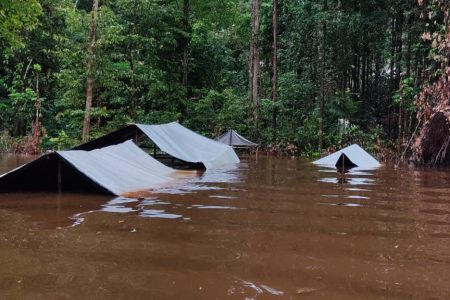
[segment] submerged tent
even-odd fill
[[[117,195],[129,192],[148,189],[164,183],[172,179],[175,171],[154,159],[137,146],[131,140],[120,144],[90,151],[77,150],[59,151],[47,154],[29,163],[0,176],[0,191],[4,192],[17,191],[40,191],[44,190],[51,191],[71,191],[100,192]]]
[[[216,168],[231,164],[238,163],[239,159],[234,151],[231,147],[207,138],[192,131],[175,122],[157,125],[132,124],[99,138],[74,148],[74,150],[92,150],[116,144],[138,136],[144,134],[149,138],[164,152],[180,160],[190,163],[202,163],[207,169]]]
[[[314,164],[326,166],[339,167],[343,165],[347,167],[372,168],[380,167],[380,163],[357,144],[353,144],[332,154],[322,158],[313,162]]]
[[[238,148],[247,148],[256,147],[259,145],[248,140],[239,134],[235,131],[231,129],[232,130],[229,130],[225,133],[217,138],[215,140],[223,144]]]

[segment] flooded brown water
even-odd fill
[[[450,299],[450,171],[396,169],[386,166],[374,171],[348,173],[344,181],[334,170],[320,169],[305,161],[273,158],[242,161],[237,169],[220,172],[206,172],[200,177],[192,178],[144,199],[114,198],[105,196],[66,194],[0,194],[0,299],[290,299]],[[0,173],[28,159],[2,155],[0,162]]]

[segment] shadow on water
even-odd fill
[[[31,193],[10,193],[6,194],[0,194],[0,210],[7,210],[22,214],[31,222],[37,225],[49,228],[53,228],[70,226],[79,221],[76,216],[82,213],[101,209],[102,205],[110,199],[110,196],[103,196],[83,194]]]

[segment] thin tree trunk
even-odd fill
[[[318,145],[319,151],[322,150],[323,146],[324,124],[325,111],[325,86],[326,82],[325,75],[326,77],[325,62],[326,59],[325,54],[325,48],[326,32],[327,28],[325,19],[323,19],[320,28],[320,46],[319,52],[321,85],[320,86],[320,106],[319,129],[319,140]],[[323,12],[327,12],[327,0],[324,0],[323,5]]]
[[[134,61],[133,50],[131,46],[130,45],[130,50],[129,57],[131,76],[130,80],[130,84],[131,108],[131,116],[134,122],[138,119],[137,118],[138,100],[136,96],[135,67]]]
[[[396,77],[395,82],[396,88],[400,88],[401,84],[402,72],[402,55],[403,41],[402,39],[403,31],[404,15],[402,10],[400,10],[397,15],[396,28],[396,37],[397,42],[396,59],[397,66],[396,67]],[[403,115],[403,101],[404,95],[403,90],[400,93],[400,101],[398,115],[398,145],[397,145],[399,154],[401,150],[403,139],[403,123],[402,119]]]
[[[366,82],[367,86],[366,91],[367,91],[366,102],[370,107],[370,105],[372,102],[374,88],[373,90],[373,81],[372,79],[374,71],[374,63],[375,57],[373,53],[369,50],[368,67],[368,71],[366,75]]]
[[[35,123],[33,127],[33,134],[32,138],[33,142],[32,141],[33,148],[30,154],[39,154],[40,152],[40,144],[41,122],[41,103],[39,87],[39,80],[40,78],[39,71],[37,71],[36,78],[36,101],[35,105],[36,109]]]
[[[253,121],[257,129],[258,128],[259,106],[259,49],[258,45],[259,25],[259,0],[252,0],[251,32],[250,58],[249,77],[249,93],[252,110],[251,112]]]
[[[411,67],[412,53],[411,55],[412,49],[412,23],[414,20],[414,15],[410,15],[408,18],[407,26],[407,37],[406,58],[405,56],[406,62],[406,69],[405,73],[407,79],[411,76]],[[405,109],[404,111],[403,120],[403,143],[405,143],[410,131],[410,126],[408,120],[408,113]]]
[[[272,120],[273,126],[273,130],[274,134],[273,139],[275,142],[277,135],[277,110],[276,106],[277,98],[277,80],[278,80],[277,76],[278,60],[277,56],[278,48],[277,42],[278,38],[278,0],[273,0],[273,16],[272,20],[273,30],[273,47],[272,45],[273,50],[272,75],[272,91],[273,113]]]
[[[182,64],[182,82],[183,86],[187,89],[188,81],[188,63],[189,37],[185,36],[182,40],[182,49],[183,53]],[[183,25],[185,33],[187,35],[190,30],[189,25],[190,5],[189,0],[184,0],[183,3]]]
[[[362,57],[361,56],[362,64],[361,73],[360,77],[361,83],[361,91],[360,95],[363,102],[364,107],[366,104],[366,83],[367,63],[367,53],[368,49],[367,42],[367,30],[368,29],[364,28],[363,36]]]
[[[36,76],[36,101],[35,105],[36,109],[35,122],[35,127],[38,128],[40,127],[41,103],[39,87],[39,73],[37,73]]]
[[[389,78],[390,84],[390,92],[391,98],[394,94],[395,90],[395,83],[394,72],[396,56],[396,34],[395,30],[396,18],[397,17],[393,16],[391,22],[391,39],[390,72]],[[392,131],[392,119],[393,119],[391,115],[392,114],[391,110],[392,104],[390,101],[388,104],[388,137],[391,137]]]
[[[92,105],[93,91],[93,76],[92,72],[93,66],[93,58],[94,46],[96,37],[97,19],[98,4],[98,0],[93,0],[93,4],[92,8],[90,29],[89,34],[88,52],[87,63],[87,69],[86,92],[85,114],[84,117],[83,126],[82,141],[87,142],[89,138],[90,130],[90,117]]]

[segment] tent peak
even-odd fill
[[[376,168],[382,165],[377,161],[377,160],[357,144],[353,144],[333,153],[327,156],[313,162],[314,164],[319,165],[334,167],[341,161],[341,164],[346,162],[350,164],[350,163],[361,169],[367,169]]]
[[[240,135],[238,132],[233,129],[230,129],[220,136],[216,138],[216,142],[217,141],[223,144],[238,148],[246,148],[257,147],[258,145],[259,144],[254,143]]]

